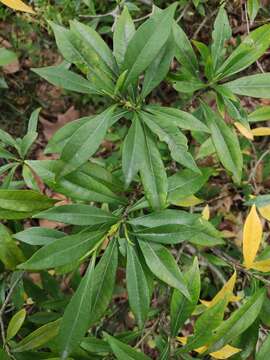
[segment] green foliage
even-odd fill
[[[263,25],[250,32],[234,50],[226,46],[233,34],[224,3],[220,7],[213,25],[212,40],[209,45],[196,41],[191,42],[176,20],[177,2],[163,9],[156,6],[138,27],[133,20],[131,3],[118,0],[112,39],[103,38],[92,24],[73,20],[67,28],[60,19],[49,22],[64,61],[59,65],[32,69],[34,73],[59,88],[102,99],[106,105],[97,115],[87,116],[68,123],[56,132],[47,145],[45,153],[54,155],[48,160],[31,160],[31,149],[38,136],[39,108],[30,117],[26,134],[21,138],[15,138],[0,129],[1,182],[0,197],[0,248],[1,274],[7,274],[7,280],[0,283],[1,321],[3,349],[1,357],[54,359],[150,359],[147,348],[137,349],[142,342],[156,332],[146,346],[153,346],[161,359],[190,359],[194,352],[215,357],[216,352],[231,349],[247,339],[252,350],[240,349],[249,356],[253,352],[258,360],[264,359],[269,349],[269,337],[258,347],[254,328],[258,329],[262,311],[266,312],[264,283],[268,281],[256,271],[244,268],[238,261],[239,249],[227,239],[228,233],[218,230],[220,215],[210,220],[206,210],[196,206],[219,191],[219,187],[209,188],[209,179],[232,178],[231,191],[239,190],[247,205],[255,205],[260,209],[270,204],[269,195],[265,194],[249,199],[251,192],[247,187],[246,157],[252,136],[251,124],[269,119],[269,107],[261,107],[248,114],[238,95],[269,99],[269,74],[238,75],[262,56],[270,45],[270,25]],[[161,82],[190,98],[193,104],[185,110],[153,101],[152,95]],[[245,279],[240,298],[235,299],[232,290],[226,281],[228,268],[234,266]],[[225,284],[222,298],[207,305],[198,299],[213,297],[215,286],[205,276],[208,267]],[[116,138],[114,152],[102,158],[99,151],[107,138]],[[128,315],[133,323],[128,332],[112,323],[111,319]],[[260,5],[249,1],[247,10],[251,21],[255,19]],[[5,311],[9,301],[13,304],[14,313],[6,327],[3,321],[9,316]],[[94,1],[83,1],[90,12],[95,13]],[[239,127],[248,139],[242,139],[235,131],[233,123]],[[194,8],[204,10],[202,1],[193,1]],[[188,333],[189,337],[181,344],[177,335]],[[44,226],[49,222],[56,223],[57,229]],[[6,281],[12,290],[5,296]],[[0,66],[7,62],[0,52]],[[64,204],[59,201],[55,193],[66,199]],[[210,154],[213,162],[203,161]]]

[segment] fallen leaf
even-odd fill
[[[265,205],[267,206],[259,207],[258,210],[262,217],[269,221],[270,221],[270,205]]]
[[[210,354],[214,359],[222,360],[223,359],[227,359],[232,356],[240,352],[241,350],[241,349],[228,345],[225,346],[219,350]]]
[[[0,0],[0,2],[14,10],[31,13],[31,14],[35,14],[34,10],[29,6],[24,3],[23,1],[19,0]]]
[[[210,218],[210,209],[208,203],[204,208],[202,212],[202,218],[208,221]]]
[[[253,133],[239,122],[235,122],[234,125],[243,136],[250,140],[253,140],[254,138]]]
[[[265,259],[267,260],[263,260],[255,262],[252,265],[252,269],[257,270],[263,272],[270,272],[270,259]]]
[[[254,136],[266,136],[270,135],[270,128],[268,127],[260,127],[256,128],[251,130],[251,131]]]
[[[79,118],[80,115],[78,110],[76,110],[73,105],[64,114],[60,114],[57,116],[57,120],[56,122],[52,122],[47,120],[43,118],[41,118],[40,122],[42,123],[43,127],[43,132],[46,139],[48,141],[55,133],[58,130],[66,124],[74,120]]]
[[[244,225],[243,234],[243,248],[244,266],[247,268],[251,268],[257,253],[259,249],[262,237],[262,225],[256,210],[256,206],[253,205],[249,214],[248,215]]]

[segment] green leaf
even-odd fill
[[[58,193],[62,193],[72,199],[84,201],[93,201],[111,203],[125,203],[125,199],[122,198],[115,193],[120,185],[115,182],[115,178],[107,171],[102,167],[92,163],[88,163],[81,167],[82,168],[64,177],[59,179],[55,183],[55,178],[57,171],[57,162],[49,160],[36,161],[27,161],[27,163],[41,178],[49,187]]]
[[[85,79],[81,76],[73,72],[66,69],[61,65],[56,66],[52,66],[35,69],[31,70],[43,78],[47,81],[55,86],[62,88],[66,90],[73,91],[80,93],[89,94],[99,94],[102,92],[93,86],[89,81]]]
[[[150,303],[150,294],[146,276],[140,262],[134,246],[127,243],[127,261],[126,276],[127,284],[128,298],[131,310],[134,314],[140,328],[143,327],[146,320],[149,309]]]
[[[10,210],[20,212],[36,212],[47,209],[54,205],[56,200],[48,198],[48,197],[37,192],[30,190],[0,190],[0,200],[1,208],[6,210]]]
[[[2,47],[0,49],[0,66],[5,66],[17,60],[17,57],[15,53],[14,52]]]
[[[72,353],[80,344],[85,334],[88,329],[90,320],[90,315],[89,308],[91,305],[91,291],[93,280],[93,276],[95,261],[95,255],[92,259],[90,264],[84,277],[81,281],[79,286],[65,310],[61,323],[58,337],[58,341],[60,348],[62,359],[66,359],[70,353]]]
[[[66,175],[74,171],[87,161],[97,150],[105,135],[108,129],[109,125],[109,120],[113,113],[115,106],[112,106],[77,129],[67,142],[64,147],[60,157],[61,165],[61,169],[58,169],[59,173],[62,176]]]
[[[245,76],[224,84],[225,87],[234,93],[238,95],[242,95],[249,96],[257,98],[263,98],[270,99],[270,73],[263,73],[265,74],[260,74]]]
[[[170,286],[174,288],[179,290],[185,297],[190,298],[190,295],[188,290],[183,276],[174,258],[168,250],[164,247],[158,244],[151,243],[143,240],[138,240],[144,257],[147,265],[153,274],[158,278]]]
[[[188,337],[187,343],[178,353],[185,353],[209,343],[209,342],[213,337],[216,332],[218,327],[222,322],[224,314],[228,301],[227,297],[226,297],[213,306],[204,311],[202,315],[199,317],[195,323],[194,330],[194,335]]]
[[[104,336],[106,340],[109,344],[114,354],[118,360],[150,360],[150,358],[144,354],[136,350],[113,337],[108,334],[104,333]]]
[[[121,14],[117,19],[115,24],[113,36],[113,48],[114,48],[113,52],[117,62],[120,67],[123,63],[128,45],[135,33],[135,27],[129,12],[127,6],[124,6],[124,8]]]
[[[15,314],[13,316],[10,321],[8,325],[7,331],[6,340],[7,341],[11,340],[18,332],[23,324],[26,316],[26,311],[25,309],[21,309]]]
[[[259,195],[245,202],[245,205],[251,205],[255,204],[258,207],[262,207],[266,206],[270,204],[270,194],[266,194],[264,195]]]
[[[22,340],[12,348],[12,351],[16,353],[21,352],[29,351],[30,350],[34,350],[42,347],[51,340],[55,338],[57,335],[59,330],[60,320],[60,319],[53,322],[46,324],[31,333]]]
[[[217,78],[221,79],[230,76],[239,72],[243,70],[260,58],[265,52],[268,48],[270,44],[270,25],[266,24],[258,28],[250,33],[242,42],[232,53],[217,71]]]
[[[4,350],[0,349],[0,354],[1,360],[11,360],[11,359],[8,355]]]
[[[229,343],[242,333],[255,321],[259,314],[265,297],[265,289],[260,289],[246,301],[246,303],[237,310],[226,320],[216,329],[215,333],[211,339],[209,343],[209,348],[208,352],[212,352],[218,350],[224,346]]]
[[[212,139],[219,159],[225,168],[233,174],[233,178],[236,183],[238,183],[241,181],[243,161],[241,149],[238,140],[237,136],[234,130],[230,128],[218,114],[213,111],[210,107],[205,104],[202,104],[203,109],[206,122],[212,134]]]
[[[163,46],[168,39],[171,32],[174,13],[176,8],[176,4],[173,4],[161,12],[157,12],[153,15],[139,27],[129,42],[126,52],[122,70],[128,70],[128,74],[125,83],[125,87],[136,80],[141,73],[149,66],[158,55]]]
[[[213,171],[211,168],[201,168],[201,173],[199,174],[187,169],[180,171],[168,178],[168,202],[173,204],[177,204],[180,200],[184,199],[194,194],[199,191],[208,180],[211,175],[212,175]]]
[[[180,64],[184,66],[189,72],[197,77],[198,75],[199,68],[198,61],[196,57],[196,55],[188,38],[184,32],[179,25],[175,22],[174,21],[173,29],[173,33],[176,46],[175,51],[175,55]]]
[[[252,23],[253,23],[257,15],[260,8],[260,1],[258,0],[247,0],[247,9],[249,18],[251,22]]]
[[[171,331],[172,336],[176,336],[186,321],[191,315],[195,309],[199,298],[201,286],[200,277],[200,272],[197,258],[194,258],[193,264],[190,268],[184,275],[184,276],[190,296],[191,302],[183,296],[182,293],[175,289],[173,293],[170,305]]]
[[[36,270],[47,269],[64,265],[72,262],[78,260],[85,255],[90,251],[94,249],[97,244],[102,240],[105,234],[105,231],[91,231],[85,230],[73,235],[69,235],[62,237],[38,250],[31,258],[24,263],[19,266],[19,268],[27,270]]]
[[[158,149],[151,135],[144,127],[144,142],[142,152],[142,156],[140,164],[140,173],[146,197],[149,202],[151,206],[154,210],[158,210],[164,208],[166,204],[167,194],[167,177],[165,169]]]
[[[36,227],[28,228],[13,235],[14,238],[30,245],[47,245],[52,242],[65,236],[65,233],[54,229],[38,227],[39,226]]]
[[[25,261],[24,255],[12,237],[7,227],[2,224],[0,224],[0,259],[7,269],[9,269],[14,270],[18,264],[24,261]]]
[[[214,71],[220,66],[223,60],[224,54],[224,50],[225,42],[230,39],[232,35],[232,31],[229,22],[228,17],[226,11],[222,5],[219,10],[218,14],[215,20],[213,33],[212,34],[213,42],[211,46],[211,52],[213,64]]]
[[[122,155],[122,166],[125,179],[126,186],[128,186],[134,178],[139,170],[141,160],[143,156],[142,151],[143,153],[144,141],[144,135],[142,127],[139,119],[137,115],[133,115],[132,124],[125,139],[123,144]]]
[[[117,242],[115,239],[111,239],[109,244],[106,250],[98,264],[95,269],[93,275],[93,279],[91,291],[91,298],[90,305],[89,309],[90,315],[89,314],[90,322],[89,327],[93,325],[105,312],[111,300],[113,293],[115,284],[115,280],[116,272],[118,264],[118,251]]]
[[[71,26],[71,31],[80,42],[81,46],[81,53],[87,47],[90,55],[90,48],[94,55],[99,57],[98,62],[102,61],[113,73],[117,73],[117,66],[115,60],[111,51],[109,47],[95,30],[91,27],[79,22],[79,21],[74,20],[70,22]],[[90,57],[90,62],[92,59]]]
[[[206,125],[191,114],[184,111],[173,108],[166,107],[162,107],[158,105],[149,105],[144,108],[153,114],[161,120],[166,119],[170,121],[174,125],[182,129],[210,133],[210,132]]]
[[[252,123],[255,122],[265,121],[270,119],[270,106],[261,106],[257,108],[256,109],[256,110],[249,114],[248,117],[248,121]]]
[[[29,133],[33,132],[37,132],[39,116],[41,110],[41,106],[40,108],[38,108],[32,112],[29,120],[28,125],[27,132]]]
[[[44,219],[61,222],[67,224],[83,226],[87,226],[101,224],[113,224],[117,222],[118,218],[108,212],[96,207],[90,205],[78,204],[72,204],[70,205],[56,206],[46,211],[39,213],[34,216],[35,218]]]
[[[270,335],[268,335],[261,346],[258,352],[256,353],[255,360],[263,360],[267,359],[268,356],[270,351]]]
[[[147,69],[144,76],[144,80],[142,89],[141,94],[141,98],[145,98],[154,88],[158,86],[161,81],[165,78],[169,70],[174,54],[174,40],[172,34],[169,37],[167,42],[165,43],[157,56]]]
[[[191,169],[195,172],[201,173],[190,153],[188,153],[187,139],[179,129],[167,119],[164,117],[162,120],[159,118],[146,112],[141,112],[140,115],[143,120],[151,131],[157,135],[161,141],[163,141],[167,143],[173,159],[179,163]]]

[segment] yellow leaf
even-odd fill
[[[200,199],[193,195],[192,195],[188,197],[172,203],[177,206],[188,207],[194,206],[199,204],[203,202],[204,201]]]
[[[207,349],[209,347],[205,346],[201,346],[203,347],[200,347],[196,349],[193,350],[199,354],[204,353]],[[186,337],[177,337],[177,339],[180,343],[181,341],[181,344],[186,345],[187,341],[188,338]]]
[[[221,349],[215,352],[209,354],[215,359],[226,359],[240,352],[241,350],[241,349],[233,347],[229,345],[226,345]]]
[[[249,129],[244,126],[239,122],[235,122],[234,125],[243,136],[250,140],[253,140],[254,138],[253,133]]]
[[[259,249],[262,237],[262,227],[261,222],[257,213],[255,205],[253,205],[249,214],[248,215],[244,225],[243,234],[243,248],[244,266],[247,268],[251,268],[257,253]]]
[[[209,220],[210,218],[210,209],[208,203],[204,208],[202,212],[202,218],[206,220]]]
[[[252,265],[252,269],[257,270],[263,272],[270,272],[270,259],[265,259],[267,260],[263,260],[255,262]]]
[[[19,0],[0,0],[0,2],[9,7],[15,10],[26,12],[30,13],[35,14],[34,10],[29,6],[24,3],[23,1]]]
[[[254,136],[265,136],[270,135],[270,128],[268,127],[260,127],[256,128],[251,130],[251,131]]]
[[[211,307],[218,303],[221,300],[226,296],[228,295],[229,302],[238,301],[239,299],[240,298],[233,295],[233,290],[235,285],[236,279],[236,271],[235,271],[229,280],[224,285],[222,288],[215,296],[211,301],[200,300],[202,304],[206,306],[207,307]]]
[[[270,221],[270,205],[265,205],[267,206],[260,207],[258,208],[259,212],[263,218],[264,217],[266,220]]]

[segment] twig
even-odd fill
[[[219,8],[216,9],[209,14],[209,16],[206,16],[202,22],[200,24],[195,32],[192,37],[194,39],[196,39],[201,30],[207,22],[208,21],[218,12]]]
[[[14,358],[10,353],[8,345],[6,343],[5,328],[3,318],[4,313],[6,308],[15,289],[19,282],[22,278],[24,273],[21,273],[11,286],[7,295],[0,310],[0,320],[1,334],[3,345],[6,351],[10,357]]]
[[[114,19],[119,13],[119,6],[117,5],[114,9],[109,12],[108,12],[104,14],[88,15],[79,15],[80,18],[89,19],[104,18],[102,17],[112,16]]]
[[[257,161],[249,176],[248,181],[249,182],[253,181],[254,180],[255,182],[255,177],[257,169],[260,164],[264,158],[266,156],[270,153],[270,149],[269,149],[265,151],[260,157]]]
[[[183,9],[180,14],[176,21],[178,23],[185,15],[190,5],[190,2],[188,2]]]
[[[141,338],[135,346],[134,348],[138,348],[149,335],[153,333],[153,331],[158,324],[160,319],[158,318],[148,330]]]

